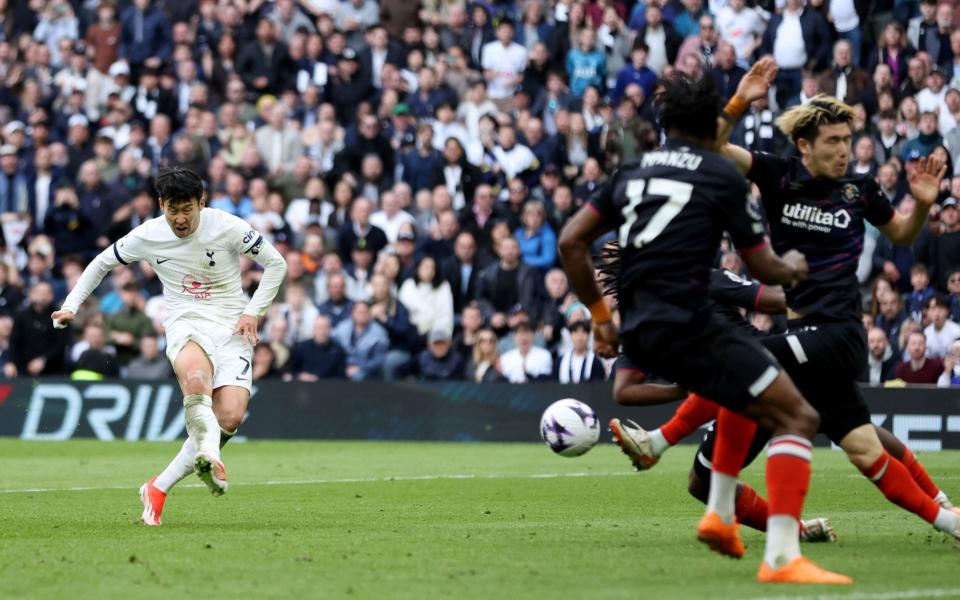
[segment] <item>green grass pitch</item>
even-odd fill
[[[0,597],[7,598],[378,598],[628,598],[632,599],[719,598],[960,598],[960,556],[951,541],[918,519],[890,505],[837,452],[817,451],[806,516],[830,516],[841,538],[840,545],[805,545],[805,552],[823,565],[855,577],[855,587],[835,588],[759,585],[752,582],[761,556],[762,535],[746,529],[747,557],[739,562],[712,554],[694,540],[694,529],[703,508],[684,492],[693,447],[674,448],[653,471],[637,474],[612,444],[603,443],[580,459],[556,457],[543,445],[356,442],[255,442],[230,444],[224,453],[232,488],[224,498],[212,498],[192,475],[169,495],[161,528],[139,526],[138,487],[147,476],[158,471],[179,447],[173,444],[76,442],[43,444],[0,439]],[[960,452],[920,455],[934,477],[954,499],[960,499]],[[762,487],[762,465],[753,465],[745,478]]]

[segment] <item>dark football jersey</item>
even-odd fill
[[[716,153],[690,146],[680,140],[669,140],[665,145],[623,166],[591,200],[589,204],[618,235],[622,262],[618,282],[621,329],[625,334],[645,322],[689,322],[694,315],[709,310],[708,291],[711,267],[724,230],[729,232],[736,246],[742,250],[763,247],[765,233],[759,207],[749,199],[747,182],[730,161]]]
[[[878,227],[888,223],[893,216],[893,208],[874,180],[868,176],[853,176],[832,180],[812,176],[797,158],[788,159],[756,151],[748,177],[759,186],[774,249],[779,255],[793,248],[805,254],[809,267],[807,280],[786,291],[788,306],[797,313],[831,321],[860,320],[861,306],[856,270],[863,247],[866,221]]]
[[[712,269],[710,273],[709,296],[713,310],[724,317],[731,323],[739,327],[743,327],[752,334],[756,331],[742,315],[740,308],[750,311],[755,311],[763,285],[757,282],[743,278],[731,271],[724,269]]]

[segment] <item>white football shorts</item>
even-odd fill
[[[166,326],[166,355],[172,366],[178,355],[189,340],[196,343],[205,351],[213,366],[213,390],[229,384],[251,390],[253,347],[245,342],[241,335],[232,335],[233,328],[202,317],[191,315],[183,315]]]

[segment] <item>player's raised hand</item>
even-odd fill
[[[920,159],[918,167],[909,179],[910,192],[917,202],[929,207],[936,203],[939,197],[941,182],[946,174],[947,168],[943,161],[934,156],[928,156]]]
[[[240,316],[232,335],[239,335],[243,336],[244,343],[252,346],[256,345],[259,341],[257,330],[257,319],[249,315],[244,314]]]
[[[66,328],[68,324],[74,320],[75,315],[72,311],[60,309],[62,310],[55,311],[51,316],[53,320],[55,328],[61,329]]]
[[[768,56],[763,58],[756,62],[741,80],[736,91],[736,95],[748,102],[752,102],[758,99],[766,97],[769,89],[773,83],[777,73],[778,69],[773,58]]]
[[[618,355],[619,339],[619,334],[617,328],[611,320],[606,322],[594,324],[594,349],[596,354],[604,358],[614,358]]]
[[[793,272],[793,280],[791,286],[806,279],[809,269],[809,267],[804,254],[796,250],[791,249],[782,255],[781,259],[791,267]]]

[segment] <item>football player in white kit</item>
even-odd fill
[[[276,249],[245,221],[226,212],[205,207],[204,187],[199,175],[180,167],[162,170],[154,181],[163,215],[145,222],[99,254],[86,268],[60,309],[51,315],[58,326],[66,326],[75,316],[79,307],[113,268],[139,261],[149,262],[162,282],[167,312],[164,321],[167,357],[172,364],[184,397],[184,413],[188,437],[177,455],[161,474],[141,486],[140,495],[144,505],[142,521],[150,526],[159,526],[167,491],[191,472],[196,472],[215,497],[227,491],[227,473],[220,457],[220,449],[236,432],[243,419],[250,396],[253,346],[257,343],[257,319],[267,311],[286,274],[286,262]],[[263,265],[265,271],[255,293],[248,303],[242,291],[239,258],[243,254]]]

